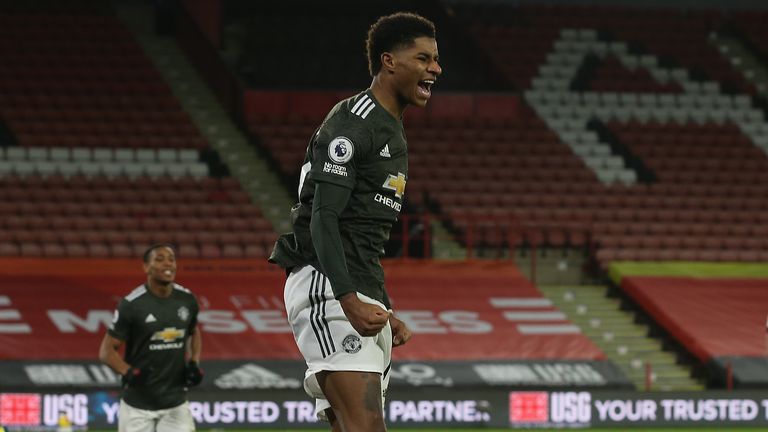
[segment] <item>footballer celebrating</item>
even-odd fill
[[[113,321],[103,339],[99,351],[100,360],[121,375],[123,386],[118,423],[120,432],[183,432],[194,431],[195,427],[186,398],[187,387],[197,385],[202,381],[203,373],[199,366],[202,344],[201,337],[197,329],[198,303],[190,291],[174,282],[177,267],[174,250],[167,244],[152,245],[144,254],[143,259],[147,281],[122,299],[117,308]],[[125,357],[121,358],[119,351],[125,344]]]
[[[279,238],[269,259],[287,270],[284,295],[287,314],[296,342],[307,363],[304,386],[308,394],[315,398],[318,417],[330,422],[334,431],[384,431],[383,399],[388,383],[392,347],[404,344],[411,338],[411,331],[395,315],[385,288],[383,271],[380,260],[391,229],[401,210],[408,174],[406,138],[402,121],[404,111],[410,105],[424,107],[430,98],[433,84],[441,73],[433,23],[415,13],[398,13],[379,18],[369,29],[366,45],[372,84],[366,91],[336,104],[310,139],[299,182],[299,202],[292,209],[293,232]]]

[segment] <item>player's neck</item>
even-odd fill
[[[375,98],[382,106],[389,113],[396,119],[401,119],[407,105],[402,103],[398,98],[395,92],[391,90],[381,78],[378,75],[373,78],[370,88]]]
[[[149,291],[154,295],[158,297],[165,298],[170,297],[172,290],[172,282],[166,284],[151,280],[147,281],[146,285]]]

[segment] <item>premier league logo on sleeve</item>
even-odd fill
[[[338,164],[344,164],[353,158],[354,148],[352,141],[345,137],[340,136],[333,139],[329,145],[328,151],[330,160]]]

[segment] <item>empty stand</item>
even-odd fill
[[[735,279],[718,278],[658,277],[629,276],[623,279],[622,288],[640,304],[654,319],[703,363],[717,357],[740,356],[765,357],[765,328],[764,330],[765,312],[761,306],[764,302],[767,294],[764,279],[739,278]]]
[[[709,31],[725,20],[724,16],[707,11],[681,11],[642,9],[633,9],[629,14],[625,8],[600,6],[530,5],[515,7],[500,4],[496,6],[465,4],[457,6],[459,17],[478,41],[491,55],[521,90],[535,86],[535,80],[553,45],[564,42],[556,40],[562,35],[572,39],[591,38],[602,41],[604,54],[613,43],[624,44],[621,55],[634,57],[629,66],[636,66],[644,62],[651,67],[659,64],[648,58],[643,58],[643,54],[652,54],[662,58],[667,62],[695,72],[699,77],[719,82],[735,91],[754,94],[754,88],[747,83],[714,48],[706,43]],[[598,80],[597,88],[631,92],[633,83],[612,83],[609,77],[608,81]],[[567,88],[570,83],[569,77],[563,77]],[[651,86],[658,91],[658,82]],[[608,72],[608,77],[617,75]]]
[[[405,120],[409,143],[410,172],[406,200],[413,208],[438,212],[466,246],[494,249],[530,245],[556,247],[589,247],[603,266],[612,260],[668,260],[757,261],[766,257],[768,246],[753,233],[765,223],[767,128],[764,112],[751,101],[755,91],[708,42],[709,31],[724,22],[723,16],[705,11],[689,11],[683,20],[677,11],[638,10],[629,15],[621,8],[586,6],[523,6],[458,4],[455,14],[500,68],[523,91],[524,99],[503,95],[444,94],[437,90],[426,110],[408,109]],[[350,95],[303,93],[309,108],[301,111],[294,92],[287,95],[261,93],[251,100],[249,126],[285,176],[296,176],[310,135],[333,102]]]
[[[274,236],[272,228],[234,178],[209,178],[208,144],[132,36],[103,2],[85,1],[67,2],[69,13],[50,14],[59,7],[49,1],[35,2],[19,9],[10,2],[0,2],[0,54],[4,58],[0,71],[0,118],[15,139],[14,145],[0,147],[0,233],[0,255],[12,256],[77,257],[138,257],[151,242],[177,243],[184,257],[262,257]]]
[[[125,178],[101,179],[95,182],[83,177],[64,178],[0,177],[0,194],[4,203],[0,207],[0,253],[11,255],[17,250],[24,256],[137,256],[151,243],[167,242],[179,245],[182,255],[194,257],[262,257],[275,238],[271,225],[233,179],[194,178],[188,177],[178,179],[141,177],[136,179]]]

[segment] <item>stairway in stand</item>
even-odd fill
[[[580,327],[582,331],[600,347],[609,359],[619,366],[640,391],[646,388],[647,367],[651,367],[651,391],[693,391],[706,389],[702,383],[691,377],[690,367],[676,363],[676,354],[662,349],[662,341],[648,336],[649,330],[647,325],[635,323],[635,313],[621,309],[620,299],[607,296],[608,287],[599,285],[585,286],[539,286],[540,290],[561,310],[567,314],[569,319]]]

